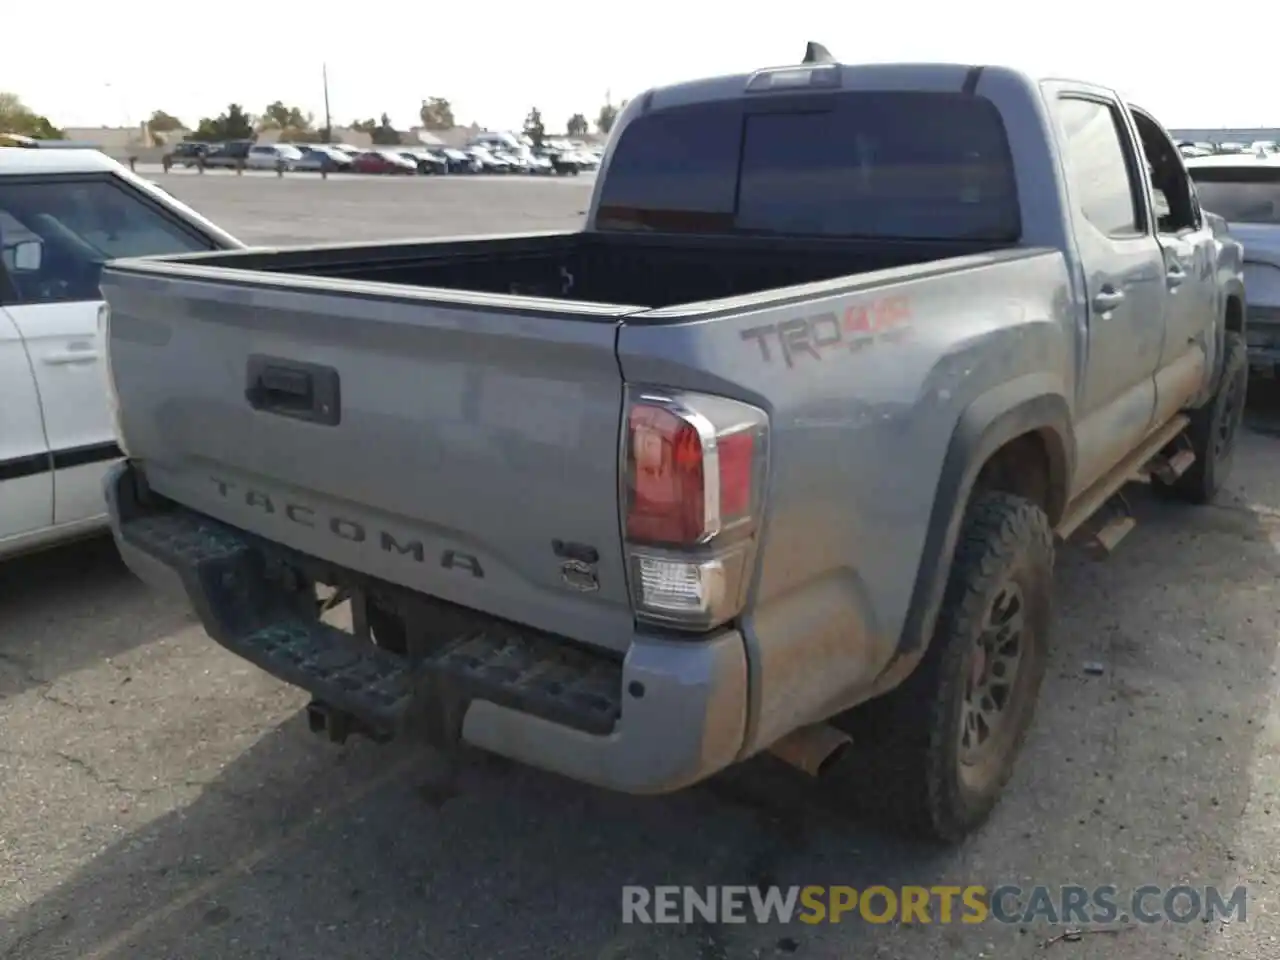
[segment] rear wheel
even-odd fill
[[[1044,512],[1032,502],[1009,493],[977,493],[967,511],[934,634],[925,656],[910,677],[895,690],[836,719],[835,723],[850,734],[854,743],[832,771],[829,780],[856,812],[867,813],[902,833],[936,842],[955,843],[982,825],[996,805],[1029,730],[1046,665],[1050,624],[1054,551],[1052,530]]]
[[[1218,389],[1210,401],[1191,414],[1191,422],[1186,433],[1196,460],[1172,485],[1161,488],[1179,499],[1196,504],[1207,504],[1215,498],[1230,472],[1246,405],[1249,374],[1246,343],[1239,333],[1227,332],[1225,336],[1223,370]]]

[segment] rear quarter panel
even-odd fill
[[[668,325],[623,324],[618,347],[624,379],[630,383],[674,386],[734,397],[763,407],[771,417],[771,455],[763,542],[744,626],[753,676],[752,728],[747,752],[764,746],[797,725],[830,716],[861,698],[894,657],[906,622],[946,453],[963,412],[982,395],[1021,378],[1070,405],[1075,389],[1074,315],[1066,265],[1060,252],[1037,249],[990,254],[863,276],[852,288],[846,280],[795,289],[795,297],[752,308],[747,298],[680,310],[688,319]]]

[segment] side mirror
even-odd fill
[[[12,269],[16,272],[26,272],[31,273],[39,271],[42,261],[43,243],[38,240],[20,241],[12,247]]]

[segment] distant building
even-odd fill
[[[356,147],[366,148],[372,145],[372,140],[369,134],[342,126],[333,126],[331,130],[331,137],[334,142],[349,144]],[[257,132],[257,143],[268,144],[279,142],[282,130],[274,129],[266,129]]]
[[[157,145],[144,124],[140,124],[136,127],[105,127],[65,128],[63,132],[66,139],[97,144],[103,151],[112,154],[123,152],[132,149],[144,149]],[[174,141],[181,140],[183,132],[164,135],[166,141],[172,137]]]
[[[1168,131],[1176,142],[1189,141],[1193,142],[1222,143],[1231,142],[1249,144],[1258,141],[1267,141],[1280,142],[1280,128],[1181,128]]]
[[[465,126],[455,126],[447,130],[429,130],[425,127],[417,126],[411,128],[402,136],[405,141],[411,143],[420,143],[427,146],[433,146],[457,148],[465,145],[484,129],[475,123]]]

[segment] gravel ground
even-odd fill
[[[1109,562],[1093,563],[1070,549],[1061,555],[1056,649],[1034,732],[1004,803],[988,828],[958,850],[941,853],[904,845],[837,818],[809,784],[766,759],[676,796],[650,800],[613,796],[493,759],[470,757],[457,784],[447,784],[431,754],[406,747],[330,746],[306,733],[303,696],[215,647],[182,607],[151,594],[125,571],[109,542],[91,542],[0,566],[0,955],[4,960],[230,958],[586,958],[590,960],[709,960],[987,957],[1266,958],[1280,956],[1275,852],[1280,801],[1280,717],[1276,707],[1280,491],[1280,401],[1264,383],[1227,494],[1218,506],[1193,510],[1133,497],[1140,525]],[[1043,945],[1055,931],[1040,925],[874,926],[855,919],[836,925],[634,926],[621,923],[620,887],[626,883],[767,884],[980,884],[1249,885],[1246,921],[1150,926]],[[285,179],[157,174],[154,179],[249,242],[278,242],[563,227],[577,222],[591,186],[585,181]]]

